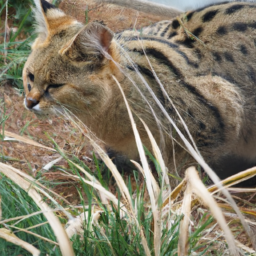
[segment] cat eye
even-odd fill
[[[34,75],[31,73],[29,73],[28,76],[30,80],[30,81],[34,82]]]
[[[46,90],[47,91],[51,88],[58,88],[63,86],[66,84],[49,84]]]

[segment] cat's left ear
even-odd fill
[[[36,30],[39,34],[39,36],[43,42],[51,32],[52,33],[54,34],[54,30],[56,30],[60,27],[58,26],[62,26],[66,23],[70,23],[71,18],[65,14],[62,10],[59,9],[55,6],[44,0],[34,0],[35,6],[35,8],[33,8],[34,16],[36,20]],[[61,22],[56,22],[58,20]]]
[[[88,61],[91,57],[95,57],[91,59],[95,59],[97,57],[104,56],[105,53],[109,52],[109,50],[114,34],[110,29],[98,22],[92,22],[85,26],[70,40],[64,46],[59,52],[61,55],[65,55],[74,61],[79,62],[84,62]]]

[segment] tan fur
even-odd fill
[[[256,59],[255,50],[256,34],[254,22],[256,18],[256,4],[232,3],[210,7],[183,15],[172,21],[163,21],[139,31],[126,31],[114,37],[112,32],[101,24],[94,22],[84,26],[73,19],[49,8],[44,15],[48,31],[42,32],[33,46],[33,50],[24,68],[23,76],[26,95],[25,105],[37,113],[47,113],[65,107],[73,113],[113,150],[133,159],[138,159],[138,154],[126,108],[119,90],[112,76],[116,77],[120,83],[132,108],[142,140],[146,147],[150,148],[150,143],[139,117],[147,123],[159,144],[163,135],[164,141],[160,146],[171,172],[174,167],[173,148],[179,165],[183,162],[186,154],[183,143],[177,135],[135,70],[137,68],[183,133],[187,135],[183,124],[154,77],[149,61],[168,95],[184,120],[202,155],[214,167],[226,159],[240,158],[250,165],[256,164],[256,100],[254,74],[256,79]],[[32,73],[34,82],[29,79]],[[138,86],[140,92],[135,88],[134,83]],[[156,117],[161,127],[161,134]],[[155,111],[155,118],[151,110]]]

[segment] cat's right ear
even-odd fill
[[[92,22],[82,28],[74,37],[65,44],[59,52],[62,55],[64,55],[73,61],[79,63],[84,63],[91,60],[92,61],[101,60],[103,56],[111,55],[110,51],[110,47],[114,34],[110,29],[98,22]]]

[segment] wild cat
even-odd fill
[[[63,109],[70,111],[113,151],[125,156],[129,159],[138,159],[138,153],[126,107],[115,79],[120,83],[132,110],[143,144],[150,149],[151,145],[140,118],[147,124],[160,146],[170,172],[174,171],[174,157],[178,166],[183,169],[193,162],[192,158],[187,159],[187,151],[183,143],[161,109],[161,105],[187,138],[188,133],[184,127],[185,123],[199,151],[205,160],[222,178],[256,164],[256,95],[255,91],[256,49],[256,5],[252,3],[233,2],[213,5],[185,13],[172,20],[162,21],[145,28],[140,31],[126,30],[115,35],[109,28],[97,22],[84,25],[44,0],[36,1],[35,15],[37,22],[38,36],[32,47],[32,51],[23,69],[23,77],[26,96],[24,101],[26,108],[40,115]]]

